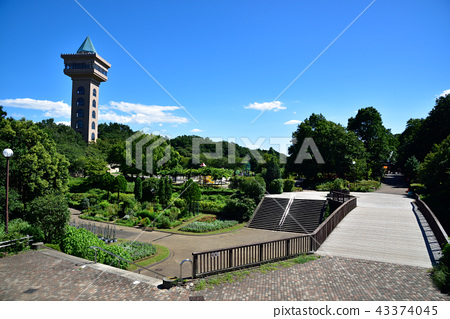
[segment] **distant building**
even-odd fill
[[[108,70],[111,66],[109,63],[98,55],[88,35],[82,44],[75,54],[61,54],[65,64],[64,73],[72,78],[72,92],[71,127],[76,131],[82,133],[83,138],[87,143],[92,142],[96,142],[98,135],[98,123],[99,87],[100,83],[108,81],[107,74]]]

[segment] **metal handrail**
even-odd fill
[[[28,235],[22,238],[6,241],[0,242],[0,248],[3,248],[15,245],[18,242],[24,239],[27,239],[26,243],[27,242],[29,243],[33,237]]]
[[[103,248],[96,246],[90,246],[89,249],[94,249],[95,253],[95,263],[97,263],[97,249],[99,249],[119,259],[130,263],[140,268],[142,268],[155,274],[161,277],[165,277],[165,275],[164,275],[152,270],[145,267],[137,264],[132,261],[125,259]],[[138,273],[140,274],[140,269],[138,269]]]
[[[180,277],[178,278],[182,279],[183,278],[182,275],[182,266],[184,262],[188,261],[192,264],[191,265],[193,269],[193,264],[192,260],[188,259],[183,260],[180,264]],[[193,274],[192,278],[194,278],[194,268],[193,270]]]

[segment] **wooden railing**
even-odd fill
[[[417,205],[420,211],[423,215],[427,221],[437,240],[441,248],[442,248],[446,245],[445,244],[449,243],[448,238],[448,236],[439,221],[434,214],[430,208],[421,200],[419,195],[415,194],[415,202]]]
[[[352,198],[354,196],[349,195],[349,194],[337,191],[331,191],[329,195],[327,197],[332,200],[335,201],[342,202],[342,203]]]
[[[193,278],[200,277],[221,272],[258,265],[267,262],[283,259],[317,250],[336,226],[350,211],[356,207],[356,197],[350,197],[331,214],[312,234],[296,236],[289,238],[226,248],[192,253],[193,257]]]
[[[348,213],[353,210],[357,206],[357,202],[356,197],[350,196],[349,199],[344,201],[340,206],[336,208],[330,216],[324,221],[320,224],[313,234],[314,234],[314,238],[313,249],[314,251],[318,249],[330,234]]]

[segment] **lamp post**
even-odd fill
[[[9,191],[9,160],[13,155],[14,154],[12,150],[8,148],[4,150],[3,151],[3,155],[6,159],[7,163],[6,172],[6,211],[5,228],[5,232],[8,233],[8,226],[9,216],[8,211]]]
[[[354,177],[353,180],[355,181],[353,181],[355,184],[356,180],[356,165],[355,167],[356,162],[354,161],[352,161],[353,167],[353,174],[354,172],[353,177]]]

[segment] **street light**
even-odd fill
[[[14,154],[12,150],[8,148],[4,150],[3,151],[3,155],[6,159],[7,160],[6,177],[6,213],[5,228],[5,232],[8,233],[8,222],[9,218],[8,211],[9,189],[9,160],[13,155]]]
[[[356,165],[355,167],[356,162],[354,161],[352,161],[353,167],[353,176],[354,178],[353,179],[355,184],[356,180]]]

